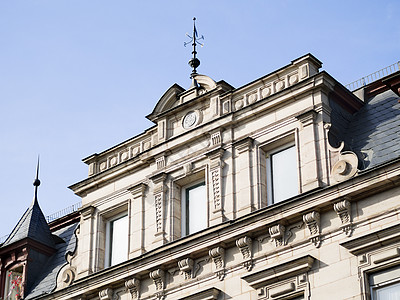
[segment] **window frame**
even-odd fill
[[[126,218],[126,227],[127,225],[126,232],[127,233],[126,240],[126,260],[128,260],[129,252],[129,216],[127,211],[118,214],[108,219],[107,220],[105,225],[106,229],[105,236],[105,254],[104,267],[107,268],[113,266],[122,262],[123,261],[112,264],[112,258],[113,252],[112,248],[113,236],[114,231],[113,229],[112,231],[114,222],[115,222],[124,218]]]
[[[274,147],[268,147],[268,151],[264,151],[265,166],[265,170],[266,190],[267,206],[270,206],[279,203],[296,196],[301,193],[300,170],[299,161],[298,148],[294,140],[292,141],[277,145]],[[281,199],[277,201],[273,198],[275,198],[273,184],[274,186],[273,156],[277,154],[292,148],[294,148],[296,165],[297,189],[297,193],[287,198]]]
[[[181,187],[181,238],[195,233],[207,228],[209,226],[208,213],[208,207],[207,186],[205,178],[203,178],[192,182]],[[190,226],[189,211],[189,191],[197,188],[204,185],[204,198],[205,196],[204,202],[206,205],[205,212],[206,216],[205,227],[197,231],[189,233]]]
[[[378,300],[380,299],[376,297],[376,292],[385,288],[392,286],[397,285],[400,292],[400,265],[396,265],[379,271],[369,273],[368,276],[369,289],[371,297],[371,300]],[[377,281],[379,281],[374,284],[371,282],[374,276],[378,276],[376,275],[383,275],[386,277],[394,275],[398,277],[394,277],[377,280]],[[391,273],[397,273],[396,275]]]
[[[20,293],[24,292],[23,291],[24,277],[24,269],[25,271],[24,265],[15,265],[10,268],[6,270],[5,275],[3,292],[4,294],[4,299],[6,299],[8,295],[9,292],[10,294],[10,282],[11,278],[9,276],[10,272],[12,273],[17,272],[21,278],[21,289]],[[11,299],[15,298],[15,296],[19,293],[15,293],[15,291],[11,293],[9,298]],[[22,271],[17,271],[15,270],[19,269]]]

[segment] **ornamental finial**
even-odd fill
[[[194,16],[193,21],[193,34],[191,37],[187,32],[186,35],[190,40],[189,41],[184,43],[184,47],[185,46],[191,43],[193,47],[192,53],[193,55],[192,59],[187,63],[191,66],[192,70],[190,78],[192,78],[192,80],[197,73],[197,72],[196,68],[200,65],[200,61],[196,56],[197,52],[196,49],[196,45],[200,45],[201,46],[205,45],[198,41],[200,40],[204,40],[204,36],[198,37],[197,29],[195,23],[196,19]]]
[[[39,176],[39,154],[38,157],[36,172],[36,177],[33,183],[34,187],[35,187],[34,196],[34,202],[37,202],[37,196],[38,186],[39,188],[41,181],[40,183]]]

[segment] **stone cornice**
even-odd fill
[[[179,260],[189,256],[193,258],[207,255],[208,250],[223,244],[234,247],[237,239],[245,235],[255,236],[265,232],[265,228],[275,225],[277,221],[282,220],[289,222],[299,221],[299,216],[313,210],[323,210],[329,207],[333,210],[332,204],[345,197],[354,201],[361,199],[366,195],[370,196],[381,191],[400,186],[400,159],[388,164],[365,172],[351,179],[330,187],[319,189],[300,195],[289,200],[254,212],[234,220],[228,221],[208,228],[195,234],[160,247],[146,253],[141,256],[78,280],[70,287],[67,295],[67,291],[60,290],[54,294],[59,299],[65,299],[81,294],[89,286],[92,291],[97,291],[109,284],[120,282],[122,286],[125,281],[133,276],[148,276],[148,270],[156,269],[162,266],[174,265]],[[217,232],[219,239],[214,239]],[[353,247],[350,242],[347,247]],[[353,244],[357,245],[357,241]]]

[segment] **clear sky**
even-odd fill
[[[400,1],[299,1],[252,1],[224,0],[204,1],[64,0],[9,0],[0,2],[0,208],[1,216],[0,237],[9,234],[33,199],[33,183],[38,153],[41,159],[39,202],[46,216],[80,201],[67,187],[85,178],[89,169],[80,159],[97,153],[140,133],[152,125],[145,117],[168,88],[175,83],[186,88],[190,86],[190,68],[187,63],[191,56],[191,47],[183,47],[186,32],[191,32],[193,15],[197,17],[197,31],[205,36],[205,46],[197,51],[201,63],[198,72],[238,87],[286,65],[296,58],[310,52],[323,62],[323,68],[344,85],[400,60]]]

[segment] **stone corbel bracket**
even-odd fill
[[[242,255],[243,259],[243,267],[247,269],[250,272],[253,266],[253,261],[252,256],[253,258],[252,244],[252,240],[249,236],[245,236],[236,240],[236,244],[240,251]]]
[[[164,271],[160,269],[157,269],[149,273],[150,278],[153,280],[156,288],[155,298],[159,300],[160,300],[164,299],[165,295],[164,286],[165,275]]]
[[[181,272],[184,276],[185,281],[186,280],[194,278],[194,271],[193,273],[194,262],[191,258],[188,258],[178,261],[178,265]]]
[[[334,203],[333,207],[335,211],[340,218],[341,222],[341,226],[340,226],[345,234],[350,237],[352,233],[353,229],[352,223],[351,208],[351,202],[346,199],[343,200],[335,203]]]
[[[217,278],[222,281],[224,279],[225,275],[225,263],[224,259],[225,249],[221,247],[216,247],[210,250],[209,251],[209,255],[212,259],[215,265],[215,270],[214,272]]]
[[[304,215],[303,216],[303,220],[304,222],[307,226],[309,230],[310,234],[309,240],[318,248],[319,248],[321,242],[320,227],[320,215],[317,211],[313,211]]]
[[[125,286],[130,293],[132,297],[132,299],[139,299],[140,295],[140,280],[137,279],[137,278],[133,278],[125,282]]]
[[[271,239],[271,240],[275,242],[275,246],[277,247],[286,245],[285,236],[285,232],[286,228],[282,224],[278,224],[269,228],[269,232]]]
[[[102,300],[112,300],[113,290],[109,288],[108,288],[101,290],[99,293],[99,299]]]

